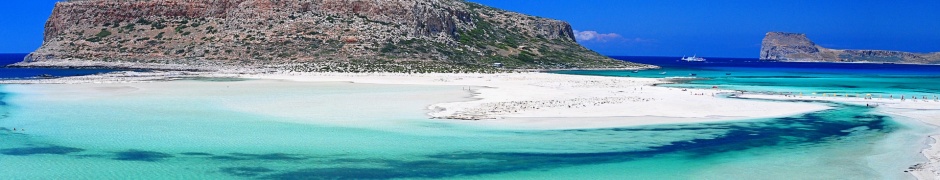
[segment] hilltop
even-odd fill
[[[793,61],[810,62],[854,62],[877,63],[895,63],[918,64],[940,64],[940,52],[926,53],[918,53],[883,50],[853,50],[831,49],[820,46],[809,40],[805,34],[797,33],[775,32],[768,32],[762,42],[760,59],[765,60]]]
[[[74,0],[57,3],[46,25],[43,45],[16,66],[107,67],[166,69],[261,68],[308,72],[314,71],[363,72],[484,72],[498,70],[493,66],[498,63],[506,69],[636,68],[656,68],[653,66],[613,60],[581,46],[575,41],[572,27],[566,22],[501,10],[461,0],[402,0],[388,1],[366,0]]]

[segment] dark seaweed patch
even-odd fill
[[[180,153],[181,155],[196,156],[212,156],[214,155],[210,153],[198,152],[183,152],[185,153]]]
[[[120,152],[115,153],[115,160],[132,161],[139,161],[154,162],[166,159],[167,158],[174,157],[173,155],[165,153],[149,151],[133,150],[134,149],[126,151]]]
[[[216,156],[211,156],[210,158],[215,160],[228,161],[237,161],[250,160],[247,158],[239,157],[223,155],[220,155]]]
[[[274,170],[268,168],[260,167],[229,167],[227,168],[221,168],[221,171],[228,174],[236,176],[248,177],[252,177],[257,176],[264,173],[273,172]]]
[[[45,146],[43,147],[30,147],[16,148],[0,149],[0,154],[9,155],[20,156],[24,156],[42,154],[50,154],[63,155],[71,153],[80,152],[85,150],[83,149],[70,147],[60,146]]]
[[[212,156],[211,159],[222,160],[234,161],[249,160],[267,160],[284,161],[301,160],[310,159],[299,155],[279,153],[261,154],[236,153],[231,153],[227,155],[222,155]]]
[[[259,160],[299,160],[308,159],[297,155],[287,154],[281,153],[259,154],[236,153],[235,153],[230,153],[230,155],[252,159]]]

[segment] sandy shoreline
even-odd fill
[[[870,99],[847,97],[793,96],[788,97],[777,95],[766,95],[751,94],[741,96],[748,98],[789,100],[793,99],[830,101],[860,105],[866,105],[874,107],[877,112],[894,116],[902,117],[916,120],[936,128],[940,127],[940,101],[932,99],[918,99],[920,100],[907,99],[903,101],[898,98],[874,98]],[[920,151],[928,161],[911,166],[906,172],[908,172],[917,178],[923,180],[940,178],[940,141],[937,140],[940,138],[940,132],[934,131],[928,136],[924,146],[929,147]]]
[[[470,101],[437,103],[429,106],[429,116],[440,119],[476,120],[471,122],[458,122],[496,128],[546,129],[600,128],[658,124],[695,123],[778,117],[828,109],[825,105],[807,103],[766,102],[713,97],[720,93],[732,93],[733,91],[713,89],[682,89],[651,86],[655,84],[670,83],[661,79],[645,78],[610,77],[567,75],[533,72],[525,73],[477,74],[434,73],[424,74],[386,73],[250,73],[242,74],[218,72],[155,71],[151,72],[119,72],[95,75],[68,77],[52,79],[7,80],[0,83],[29,84],[136,83],[174,80],[192,78],[240,78],[295,81],[300,82],[344,82],[381,84],[461,86],[477,100]]]
[[[239,77],[259,79],[275,79],[308,82],[344,81],[358,83],[466,86],[467,91],[475,93],[473,101],[440,103],[429,106],[434,111],[428,114],[433,118],[449,119],[478,120],[464,123],[499,128],[548,129],[597,128],[660,124],[693,123],[779,117],[829,109],[823,105],[807,103],[762,102],[714,97],[711,95],[733,92],[725,90],[685,90],[676,88],[654,87],[650,85],[667,82],[658,79],[585,76],[539,73],[481,74],[408,74],[386,73],[360,74],[338,73],[294,73],[292,74],[274,74],[244,75]]]

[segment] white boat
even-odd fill
[[[693,62],[702,62],[706,61],[705,59],[701,57],[697,57],[694,55],[690,57],[684,57],[681,59],[682,61]]]

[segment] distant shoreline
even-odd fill
[[[882,62],[862,62],[858,61],[848,62],[840,62],[818,61],[811,61],[789,60],[765,60],[761,59],[760,61],[780,62],[797,63],[823,63],[844,64],[886,64],[907,65],[921,65],[936,66],[940,66],[940,64],[932,64],[912,63],[904,63]]]

